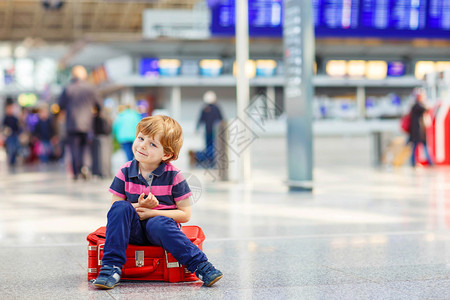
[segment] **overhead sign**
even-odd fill
[[[450,38],[450,0],[429,0],[423,1],[409,0],[312,0],[315,31],[316,37],[331,37],[335,36],[356,37],[375,37],[416,38]],[[280,0],[248,0],[249,6],[249,32],[250,36],[282,37],[284,3]],[[234,10],[235,0],[215,0],[209,2],[211,10],[211,34],[218,36],[234,36],[235,16]]]
[[[249,21],[249,36],[269,37],[273,36],[278,37],[282,37],[282,20],[283,16],[282,9],[282,0],[248,0],[248,9],[249,13],[248,17]],[[234,36],[235,32],[235,0],[220,0],[216,1],[210,1],[211,15],[211,22],[210,29],[212,35],[230,36]]]

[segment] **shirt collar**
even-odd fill
[[[139,169],[138,162],[137,163],[136,159],[133,159],[130,165],[129,177],[138,177],[139,173]]]
[[[137,159],[133,159],[130,165],[129,177],[138,177],[139,173],[139,166],[138,161],[135,160]],[[164,163],[159,164],[161,165],[153,171],[152,170],[152,174],[156,176],[160,176],[164,173],[165,169],[166,163],[162,162]]]
[[[152,173],[152,174],[156,176],[160,176],[164,173],[166,165],[166,163],[162,162],[159,167],[155,169]]]

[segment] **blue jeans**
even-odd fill
[[[41,161],[42,162],[46,163],[49,162],[49,159],[52,153],[52,146],[50,142],[51,141],[40,141],[41,143],[39,151],[39,157]]]
[[[172,254],[177,261],[186,266],[189,271],[194,272],[201,262],[207,261],[207,257],[197,246],[192,243],[180,229],[177,224],[173,219],[167,217],[161,216],[154,217],[146,220],[140,221],[134,207],[127,201],[115,201],[107,214],[107,230],[103,256],[102,261],[103,265],[114,265],[122,268],[126,261],[126,249],[128,244],[149,245],[154,245],[159,246]]]
[[[428,151],[427,146],[426,144],[419,142],[413,142],[413,147],[411,157],[411,165],[414,167],[416,164],[415,155],[417,148],[418,145],[421,144],[423,145],[424,152],[426,156],[427,160],[429,164],[429,165],[433,165],[433,162]]]
[[[214,159],[214,154],[215,156],[214,149],[214,132],[207,132],[205,135],[205,140],[206,146],[205,151],[208,158],[212,160]]]
[[[7,156],[9,166],[14,166],[16,163],[16,159],[19,151],[20,145],[20,144],[18,136],[19,135],[13,134],[9,136],[8,136],[5,141],[6,152]]]
[[[205,168],[211,168],[215,167],[216,159],[215,154],[216,156],[215,149],[214,132],[208,133],[209,132],[205,133],[205,143],[206,145],[205,150],[196,152],[196,159],[199,165],[200,165]]]

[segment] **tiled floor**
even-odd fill
[[[87,233],[104,224],[110,200],[108,189],[111,179],[72,182],[60,166],[37,166],[22,168],[10,175],[1,158],[0,185],[0,299],[306,299],[450,299],[450,167],[421,168],[414,170],[408,167],[396,169],[370,167],[369,139],[348,137],[320,138],[315,141],[314,193],[289,193],[283,183],[285,176],[284,139],[267,137],[256,140],[252,146],[253,181],[247,185],[215,181],[214,173],[206,173],[201,170],[189,170],[185,153],[190,147],[188,138],[178,165],[192,175],[191,184],[196,187],[198,200],[193,207],[193,216],[190,223],[200,225],[207,235],[203,248],[210,260],[225,274],[224,278],[211,288],[203,288],[200,283],[125,282],[110,291],[94,290],[87,281]]]

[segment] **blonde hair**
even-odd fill
[[[143,118],[138,124],[136,128],[136,137],[140,132],[143,134],[152,138],[158,135],[165,154],[172,154],[172,157],[166,160],[165,162],[169,162],[177,159],[181,148],[183,143],[182,129],[178,122],[170,117],[161,115],[156,115]]]
[[[81,65],[77,65],[73,67],[71,71],[72,78],[80,80],[86,80],[88,76],[87,73],[86,69],[82,66]]]

